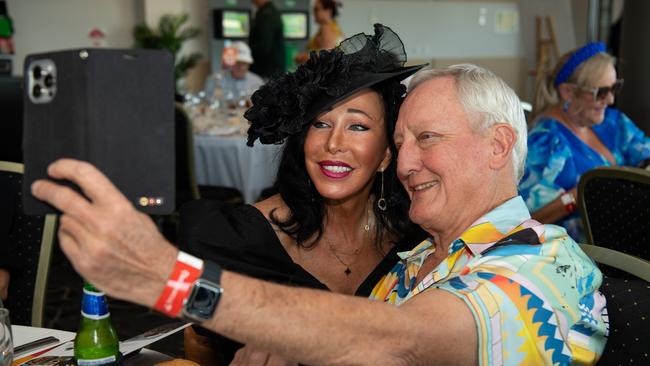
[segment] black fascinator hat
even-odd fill
[[[305,125],[326,109],[352,95],[358,91],[389,80],[399,81],[421,69],[424,65],[404,67],[407,58],[402,41],[390,28],[380,24],[374,24],[374,36],[359,33],[341,42],[339,46],[331,50],[312,51],[308,61],[298,67],[296,71],[273,78],[255,92],[252,96],[252,106],[243,116],[250,122],[247,145],[252,146],[257,138],[264,144],[281,144],[287,137],[301,132]]]

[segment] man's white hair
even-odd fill
[[[469,118],[471,122],[475,124],[476,131],[482,131],[497,123],[505,123],[513,127],[516,133],[516,139],[512,154],[515,184],[519,182],[524,173],[524,167],[527,151],[527,126],[523,109],[520,100],[514,91],[499,77],[487,69],[471,64],[459,64],[441,68],[428,68],[421,70],[414,75],[408,86],[408,93],[412,92],[417,86],[429,80],[449,76],[454,78],[458,98],[468,115],[478,114],[479,118]],[[432,96],[432,103],[435,103],[435,96]]]

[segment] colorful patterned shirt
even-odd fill
[[[563,228],[553,225],[543,225],[531,219],[522,197],[515,197],[483,216],[450,245],[447,257],[416,286],[415,282],[418,271],[427,257],[436,251],[431,240],[425,240],[411,251],[399,253],[402,259],[375,287],[370,298],[400,305],[419,293],[433,289],[448,291],[463,300],[471,310],[478,328],[478,357],[481,365],[594,364],[603,352],[608,330],[605,300],[598,290],[603,277],[593,262],[566,233]]]
[[[520,192],[532,213],[543,207],[563,193],[576,187],[581,176],[588,170],[601,166],[611,166],[608,160],[577,137],[567,128],[558,121],[551,118],[541,118],[530,132],[528,139],[528,151],[525,174],[519,186]],[[603,122],[592,127],[601,142],[607,147],[614,157],[617,165],[628,166],[636,166],[644,160],[650,158],[650,137],[646,136],[626,115],[614,108],[607,108]],[[583,243],[585,239],[578,211],[556,223],[566,228],[572,238]]]

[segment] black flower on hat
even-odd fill
[[[252,106],[243,116],[250,122],[247,145],[252,146],[257,138],[264,144],[282,144],[286,138],[303,130],[304,126],[324,110],[360,90],[388,80],[402,80],[418,70],[424,65],[409,67],[403,66],[406,61],[406,55],[403,44],[397,35],[389,28],[380,24],[375,24],[373,36],[360,33],[345,40],[336,48],[332,50],[311,51],[309,59],[294,72],[285,74],[270,80],[252,95]]]

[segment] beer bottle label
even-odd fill
[[[103,365],[116,364],[116,360],[117,362],[116,356],[111,356],[98,359],[77,359],[76,361],[78,366],[98,366]]]
[[[106,301],[104,292],[94,292],[84,288],[83,290],[84,294],[83,295],[82,308],[81,312],[84,317],[91,319],[97,320],[107,318],[110,314],[108,311],[108,307]]]

